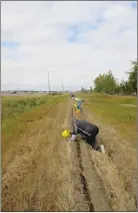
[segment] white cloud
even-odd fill
[[[50,2],[46,1],[24,2],[6,2],[2,1],[2,23],[1,27],[2,31],[2,41],[12,42],[16,42],[20,45],[16,48],[12,49],[2,46],[2,67],[1,71],[2,77],[2,89],[19,88],[30,88],[47,89],[47,70],[49,70],[52,89],[61,89],[61,80],[63,80],[65,89],[80,89],[81,86],[88,88],[92,85],[92,81],[98,75],[112,69],[114,76],[120,79],[126,78],[124,72],[130,68],[130,60],[136,59],[137,51],[137,11],[130,6],[130,2],[113,2],[109,1],[105,2],[84,1]],[[80,26],[86,24],[91,27],[87,30],[79,30],[77,36],[78,42],[69,42],[69,27]],[[97,22],[101,20],[101,24]]]

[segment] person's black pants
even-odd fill
[[[91,145],[93,149],[96,149],[96,138],[95,138],[91,136],[87,136],[86,138],[86,142]]]
[[[90,135],[92,136],[85,135],[81,133],[80,134],[83,140],[85,140],[87,144],[88,142],[89,146],[90,144],[91,146],[94,150],[97,150],[96,137],[97,136]]]
[[[96,138],[92,136],[81,135],[83,140],[85,140],[88,144],[92,146],[93,149],[96,149]]]

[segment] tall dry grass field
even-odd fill
[[[98,139],[98,143],[105,144],[106,154],[104,155],[91,149],[89,145],[83,141],[78,137],[76,142],[72,142],[68,139],[62,139],[61,132],[66,128],[71,130],[71,117],[72,107],[70,98],[66,95],[53,96],[4,98],[2,100],[2,211],[136,211],[135,192],[136,180],[136,166],[135,125],[135,103],[131,103],[131,108],[123,104],[130,104],[130,98],[126,99],[119,97],[109,97],[85,95],[82,96],[86,101],[84,105],[84,113],[81,119],[85,118],[89,121],[98,125],[100,129]]]
[[[106,190],[107,195],[110,201],[113,208],[117,211],[136,211],[137,181],[137,172],[136,144],[137,140],[136,127],[136,98],[132,97],[120,96],[115,96],[96,94],[91,95],[87,94],[79,94],[81,98],[85,99],[84,109],[85,117],[89,121],[98,125],[100,129],[100,132],[98,138],[98,143],[105,145],[106,154],[104,157],[98,154],[100,153],[94,153],[90,152],[91,158],[93,162],[95,169],[100,176]]]
[[[47,211],[68,210],[73,203],[72,194],[71,180],[69,168],[69,160],[68,148],[66,142],[63,142],[61,136],[61,125],[67,122],[67,118],[66,118],[68,102],[65,97],[57,97],[46,98],[45,103],[41,103],[39,106],[35,106],[31,109],[21,110],[21,106],[19,107],[21,101],[19,99],[13,107],[13,101],[9,102],[7,107],[7,111],[3,116],[2,148],[2,211]],[[31,99],[26,100],[28,104],[33,103]],[[9,110],[12,111],[13,116],[9,116]],[[65,186],[69,184],[69,188]],[[3,103],[3,106],[8,103]],[[39,101],[37,99],[33,101]],[[3,111],[6,110],[6,106]]]

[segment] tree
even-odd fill
[[[94,80],[95,87],[94,90],[96,92],[103,92],[101,91],[111,94],[117,93],[118,95],[120,92],[124,94],[128,94],[137,93],[137,82],[138,66],[138,62],[136,61],[131,61],[132,65],[132,67],[130,71],[126,72],[128,75],[128,80],[126,81],[122,81],[120,84],[117,79],[115,79],[113,75],[111,70],[108,71],[108,73],[100,75]]]
[[[90,88],[90,93],[94,92],[93,91],[93,88],[91,86]]]
[[[104,76],[104,74],[102,75],[100,74],[94,81],[95,86],[94,90],[97,92],[101,92],[103,89],[103,83],[105,74]]]
[[[130,94],[130,91],[129,86],[127,81],[125,82],[126,81],[122,81],[120,84],[120,92],[127,95],[128,94]]]
[[[81,92],[84,92],[84,89],[82,85]]]
[[[136,61],[131,61],[132,65],[132,67],[130,71],[126,73],[129,75],[128,79],[128,83],[129,91],[132,93],[137,93],[137,80],[138,66],[138,62]]]
[[[87,93],[87,90],[84,88],[83,87],[82,85],[81,92],[86,93]]]
[[[107,74],[105,74],[101,75],[101,74],[94,80],[95,86],[95,90],[96,92],[100,92],[102,91],[107,93],[112,94],[116,92],[116,88],[117,84],[115,79],[113,75],[111,70],[109,70]]]

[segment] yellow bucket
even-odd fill
[[[67,138],[71,136],[71,135],[69,131],[65,129],[62,133],[62,137]]]
[[[76,110],[76,114],[80,114],[80,110]]]

